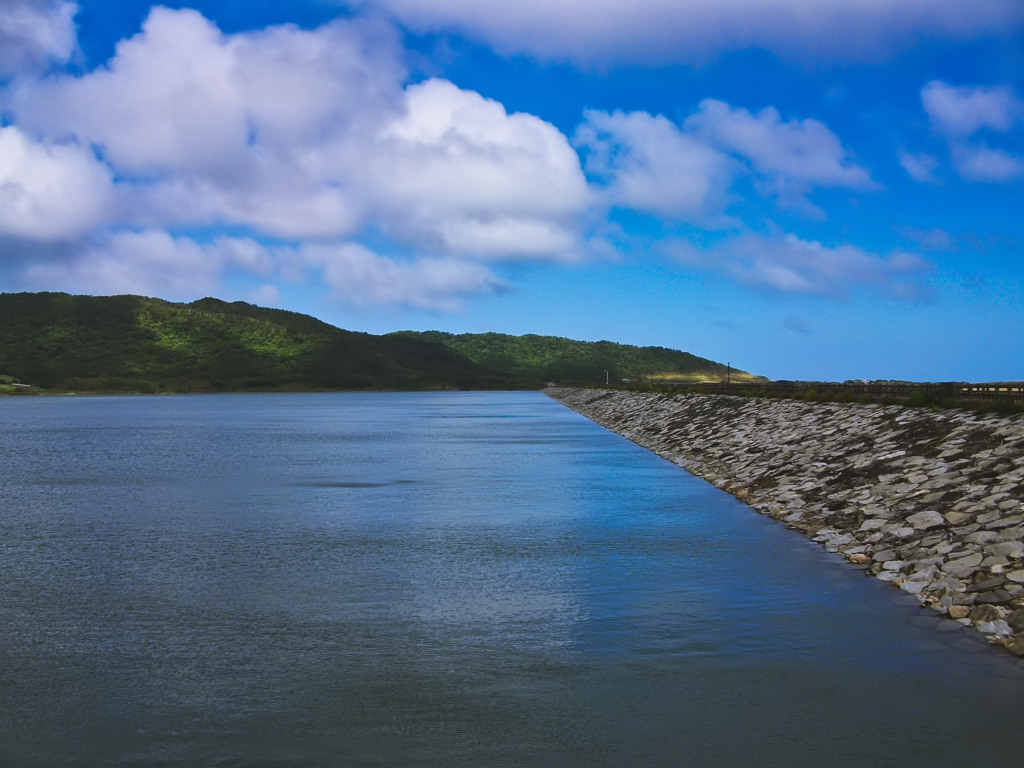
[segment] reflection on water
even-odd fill
[[[1024,701],[1024,681],[1015,662],[993,653],[969,633],[937,625],[930,615],[729,497],[534,392],[22,399],[0,400],[4,452],[0,477],[0,765],[448,766],[759,765],[972,765],[1017,759],[1016,715]]]

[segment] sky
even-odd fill
[[[505,3],[452,0],[199,0],[154,5],[144,0],[0,0],[0,292],[57,291],[88,295],[138,294],[185,302],[208,296],[303,312],[345,329],[383,334],[401,329],[542,334],[680,349],[774,379],[880,379],[996,381],[1024,379],[1024,1],[1008,0],[524,0]]]

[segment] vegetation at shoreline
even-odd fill
[[[673,395],[686,394],[723,394],[736,397],[797,400],[820,403],[895,405],[937,411],[949,409],[964,409],[987,413],[1013,414],[1024,413],[1024,397],[1020,396],[1019,382],[999,387],[1003,393],[968,391],[962,391],[961,382],[949,382],[941,384],[901,381],[851,382],[773,382],[769,383],[734,381],[730,387],[720,383],[707,386],[696,385],[686,386],[628,385],[620,388],[638,392],[654,392]],[[995,385],[966,385],[970,387],[982,386],[988,389],[996,389]]]
[[[89,297],[55,293],[0,294],[0,393],[45,392],[165,392],[476,389],[538,389],[551,380],[568,385],[604,383],[606,370],[611,380],[659,375],[692,377],[693,381],[724,378],[726,366],[674,350],[635,347],[607,342],[580,342],[552,337],[491,334],[455,335],[437,332],[401,332],[380,336],[343,330],[303,314],[208,298],[186,304],[138,296]]]

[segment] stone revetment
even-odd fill
[[[597,423],[658,454],[737,497],[753,509],[796,529],[861,569],[913,596],[925,607],[982,633],[991,642],[1024,657],[1024,415],[1000,416],[957,410],[934,411],[900,406],[827,403],[703,394],[664,394],[592,389],[548,388],[548,395]]]

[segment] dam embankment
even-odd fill
[[[862,570],[916,598],[925,607],[984,634],[992,642],[1024,657],[1024,415],[996,416],[957,410],[934,411],[901,406],[827,403],[703,394],[665,394],[553,387],[544,391],[551,397],[601,425],[654,452],[737,497],[753,509],[799,531]]]

